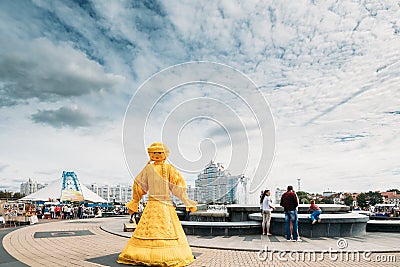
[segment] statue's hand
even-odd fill
[[[188,208],[190,212],[196,212],[197,211],[197,207],[195,206],[191,207]]]
[[[188,211],[193,212],[197,211],[197,202],[189,199],[184,203],[186,207],[187,212]]]

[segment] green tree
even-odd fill
[[[400,194],[400,190],[398,189],[390,189],[386,191],[389,192],[396,192],[396,194]]]
[[[370,192],[366,193],[367,200],[369,201],[369,205],[374,206],[377,204],[381,203],[383,202],[383,198],[381,193],[377,192],[369,191]]]
[[[333,197],[326,197],[321,201],[325,204],[334,204]]]
[[[296,193],[299,199],[299,202],[302,203],[306,203],[308,204],[310,199],[309,196],[309,194],[307,192],[303,191],[297,191]]]
[[[365,193],[361,193],[357,196],[357,200],[358,206],[360,206],[362,208],[366,208],[368,206],[367,197]]]
[[[25,195],[18,192],[16,194],[15,192],[12,196],[12,199],[17,200],[25,196]]]
[[[344,197],[344,198],[343,200],[345,205],[350,206],[354,205],[353,204],[353,199],[352,195],[348,194]]]
[[[362,208],[368,208],[369,206],[373,206],[375,205],[383,202],[382,194],[378,192],[368,191],[370,192],[359,194],[357,198],[358,205]]]
[[[306,198],[301,198],[303,199],[299,199],[300,204],[309,204],[310,202],[310,200]]]
[[[4,191],[0,191],[0,199],[6,199],[11,200],[12,198],[12,192],[10,191],[6,191],[6,190]]]
[[[321,200],[319,199],[321,198],[316,198],[315,201],[316,204],[323,204],[325,203]]]

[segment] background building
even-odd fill
[[[29,178],[27,182],[21,183],[20,187],[20,191],[21,195],[29,195],[36,192],[44,187],[46,185],[43,185],[37,182],[36,180]]]
[[[215,164],[212,160],[205,168],[202,173],[199,174],[197,179],[195,180],[194,197],[193,199],[200,203],[208,203],[212,202],[223,203],[237,203],[238,201],[237,187],[243,175],[232,176],[229,171],[224,169],[223,165],[220,163]],[[189,193],[192,193],[191,188]]]
[[[193,188],[189,185],[187,185],[187,192],[189,199],[194,200],[195,200],[195,188]],[[183,203],[179,198],[175,196],[171,193],[170,195],[172,200],[175,204],[176,205],[182,205]],[[144,199],[144,201],[147,201],[147,199]]]
[[[395,204],[400,205],[400,194],[395,191],[393,192],[383,192],[381,193],[383,198],[383,202],[387,204]]]
[[[280,203],[280,202],[282,195],[288,190],[284,189],[276,188],[275,193],[275,203]]]
[[[125,203],[130,201],[132,198],[132,187],[129,185],[117,184],[119,185],[103,185],[91,184],[91,185],[87,187],[92,191],[100,196],[109,202]]]

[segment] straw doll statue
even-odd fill
[[[148,202],[144,210],[138,225],[127,245],[119,256],[117,262],[125,264],[153,266],[184,266],[188,265],[194,261],[194,257],[174,207],[170,196],[170,192],[182,200],[188,210],[193,212],[196,211],[196,202],[189,199],[187,193],[185,180],[176,169],[165,161],[169,154],[169,148],[161,143],[153,143],[148,149],[150,161],[136,177],[133,185],[132,200],[126,204],[130,214],[137,212],[139,202],[146,193],[149,195]]]

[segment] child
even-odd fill
[[[311,200],[310,203],[311,204],[308,210],[308,212],[311,212],[311,216],[310,216],[312,223],[313,224],[314,224],[318,221],[319,222],[321,221],[321,217],[320,219],[319,216],[322,212],[320,208],[316,205],[314,200]]]

